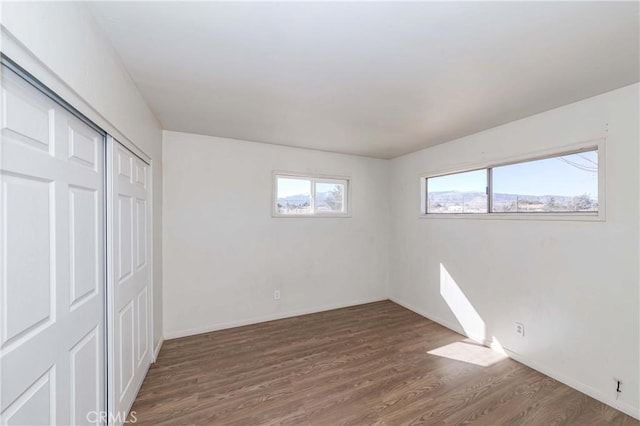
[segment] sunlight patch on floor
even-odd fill
[[[504,354],[475,342],[469,341],[461,341],[449,344],[427,352],[429,354],[455,360],[473,364],[484,367],[488,367],[509,357]]]

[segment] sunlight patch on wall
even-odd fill
[[[492,336],[491,345],[490,344],[491,349],[503,355],[508,356],[503,346],[502,345],[495,336]]]
[[[485,341],[486,333],[485,323],[442,263],[440,265],[440,293],[462,327],[467,336],[480,341]]]

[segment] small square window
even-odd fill
[[[281,174],[275,174],[274,216],[348,216],[348,198],[349,180],[344,178],[334,178]]]

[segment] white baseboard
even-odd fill
[[[291,311],[284,313],[275,313],[267,315],[245,319],[214,324],[202,327],[182,330],[165,332],[165,336],[166,340],[184,337],[226,329],[282,319],[303,315],[321,312],[353,306],[387,300],[387,298],[374,298],[376,299],[354,301],[346,303],[321,306]]]
[[[628,415],[640,420],[640,408],[637,408],[626,402],[616,400],[604,394],[600,391],[590,386],[573,379],[530,360],[526,359],[519,354],[513,352],[506,348],[505,351],[509,357],[558,381],[583,393]]]
[[[161,337],[156,346],[153,353],[152,363],[155,363],[157,359],[159,353],[164,342],[164,338]]]
[[[567,376],[529,359],[507,348],[503,348],[507,355],[511,358],[564,384],[622,412],[637,419],[640,419],[640,408],[633,406],[626,402],[617,400],[588,385]],[[390,296],[389,300],[441,325],[454,331],[462,335],[491,347],[492,341],[487,339],[482,336],[471,336],[466,333],[459,324],[455,324],[433,316],[425,311],[410,304]]]

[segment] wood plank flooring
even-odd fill
[[[597,425],[601,424],[640,425],[638,421],[519,363],[507,358],[503,359],[490,350],[391,302],[385,301],[166,341],[156,363],[151,367],[132,409],[139,425],[339,425],[471,424],[484,425]]]

